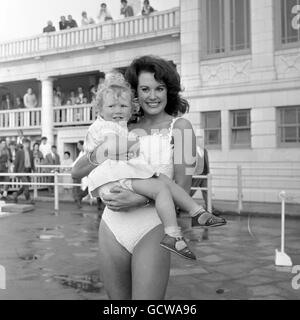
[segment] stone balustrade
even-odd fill
[[[38,59],[43,56],[60,52],[70,52],[70,51],[101,47],[120,42],[143,39],[147,37],[171,34],[175,34],[180,32],[180,24],[179,17],[180,13],[179,8],[175,8],[168,10],[154,13],[147,17],[141,16],[137,16],[119,20],[113,21],[60,31],[48,33],[44,33],[33,37],[0,43],[0,62],[10,61],[28,58],[33,58]]]

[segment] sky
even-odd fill
[[[52,20],[57,30],[58,30],[58,23],[61,15],[66,15],[71,14],[80,27],[81,23],[81,12],[86,10],[89,17],[97,18],[101,2],[106,3],[114,19],[120,18],[119,12],[120,10],[120,0],[46,0],[1,0],[0,13],[0,42],[23,38],[33,36],[42,33],[42,29],[46,26],[48,20]],[[157,10],[165,10],[174,7],[179,6],[179,0],[149,0],[152,7]],[[130,0],[127,1],[130,5]]]

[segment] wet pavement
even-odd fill
[[[88,299],[93,300],[108,299],[99,275],[98,234],[99,220],[95,206],[86,205],[80,210],[70,203],[61,203],[59,213],[54,213],[53,204],[37,202],[35,211],[0,218],[0,264],[6,268],[6,290],[0,290],[0,299],[54,299],[75,300]],[[300,290],[292,289],[292,280],[295,275],[291,272],[291,268],[279,268],[274,266],[275,250],[280,248],[280,219],[272,217],[246,216],[242,217],[228,216],[228,226],[212,229],[207,233],[202,230],[191,230],[189,226],[190,220],[185,216],[179,219],[186,237],[198,257],[198,261],[191,262],[172,255],[172,269],[166,298],[183,300],[208,299],[218,300],[225,299],[300,299]],[[300,220],[287,216],[286,227],[286,252],[292,258],[294,265],[300,265]]]

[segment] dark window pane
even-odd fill
[[[290,143],[298,142],[297,141],[297,128],[295,127],[284,128],[285,134],[284,132],[285,138],[285,142]]]
[[[208,21],[207,26],[207,41],[208,53],[220,53],[225,51],[224,40],[224,0],[208,0],[207,3],[207,17]]]
[[[232,144],[235,145],[249,145],[251,144],[251,140],[250,131],[249,129],[239,129],[237,130],[232,130]]]
[[[250,12],[249,7],[249,0],[230,0],[230,22],[231,36],[230,40],[231,50],[241,50],[249,48],[250,45],[249,40],[249,19],[250,21],[249,12]]]
[[[282,35],[282,43],[288,43],[300,41],[300,1],[298,0],[281,0],[281,19],[282,31],[281,29]]]
[[[205,127],[206,129],[213,128],[220,128],[221,124],[220,117],[220,113],[218,112],[210,112],[205,114],[206,121],[205,122]]]
[[[297,120],[296,113],[297,110],[295,109],[287,109],[289,110],[285,110],[284,115],[284,123],[282,124],[295,124]]]
[[[242,127],[249,126],[250,124],[250,111],[246,110],[247,111],[234,111],[233,114],[233,127]]]
[[[208,145],[216,145],[220,144],[220,130],[207,130],[205,136],[205,144]]]

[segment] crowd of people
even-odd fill
[[[101,3],[100,7],[99,12],[96,19],[89,17],[86,11],[82,11],[81,16],[81,26],[85,26],[108,21],[112,21],[113,19],[112,15],[109,10],[106,3]],[[78,24],[74,18],[69,14],[66,19],[66,16],[61,16],[58,25],[60,30],[64,30],[78,27]],[[127,0],[121,0],[121,4],[120,13],[125,18],[134,16],[135,14],[133,7],[129,5]],[[144,0],[142,9],[141,13],[143,16],[147,16],[155,11],[150,4],[149,0]],[[43,33],[55,32],[56,29],[51,20],[49,20],[46,27],[43,28]]]
[[[16,99],[13,99],[11,94],[9,93],[4,94],[1,99],[0,110],[10,110],[15,109],[30,108],[34,108],[38,107],[38,100],[36,94],[34,93],[32,88],[28,88],[24,96],[23,97],[19,95],[14,98]]]

